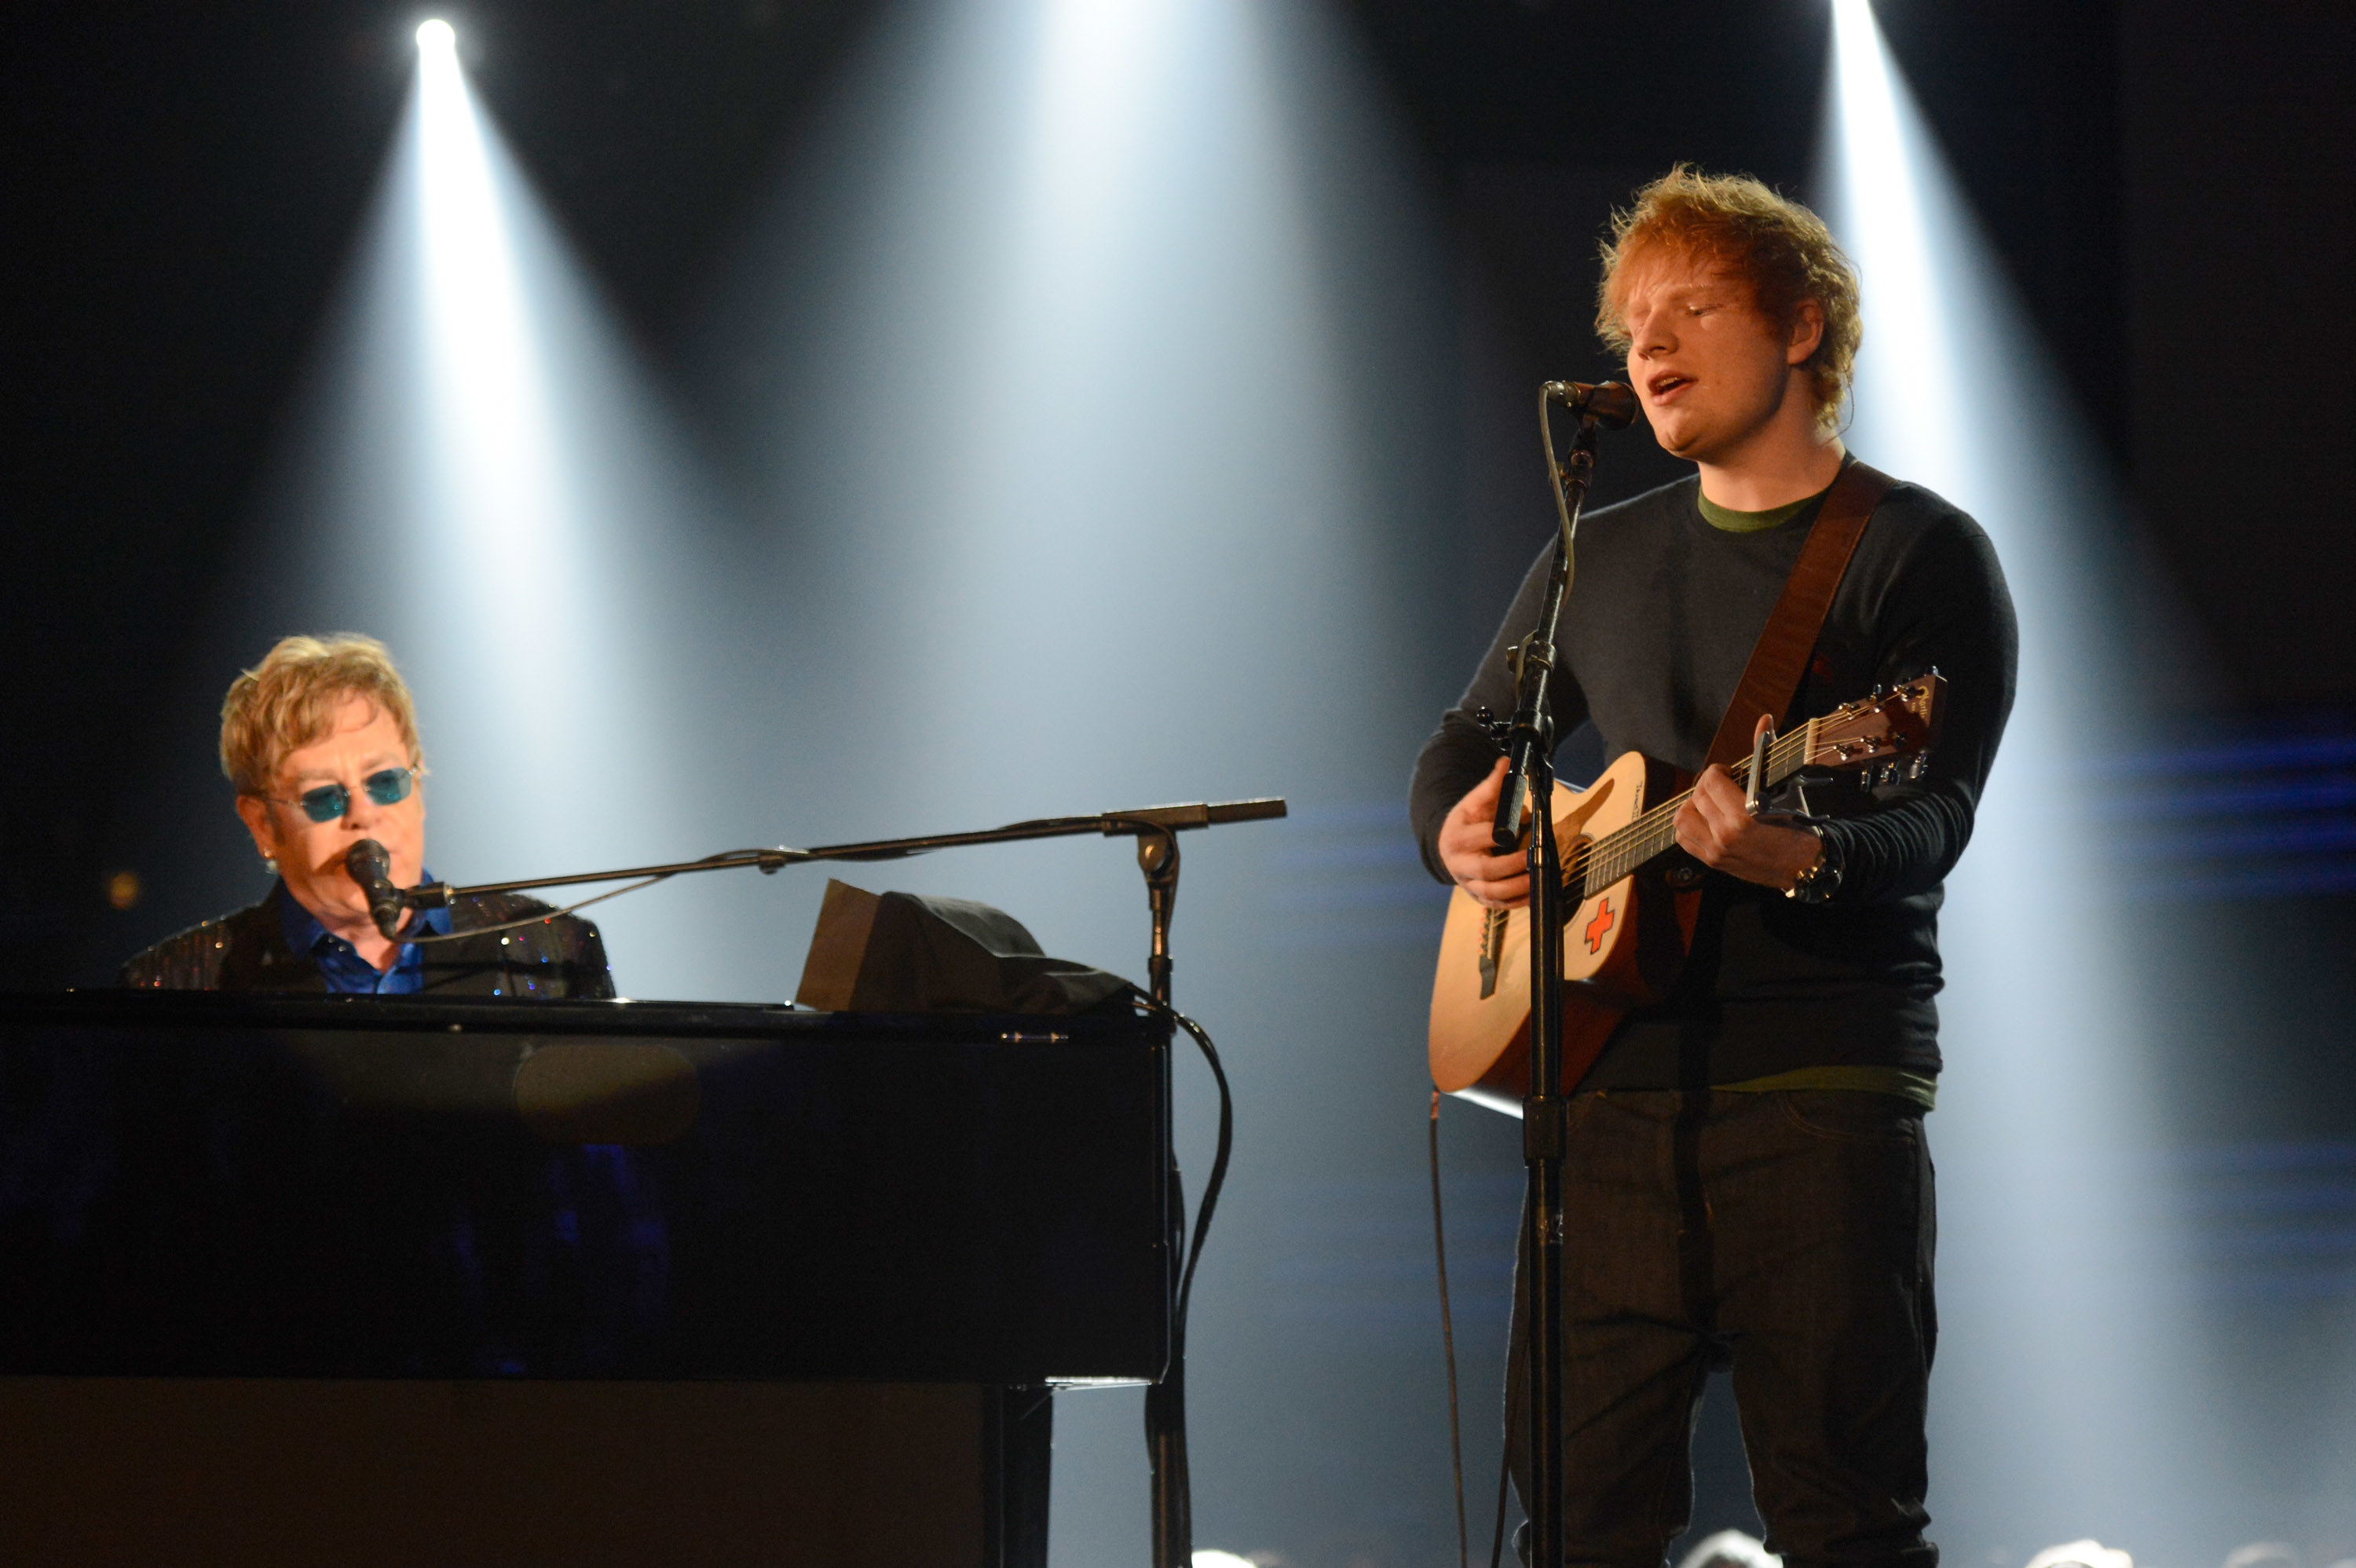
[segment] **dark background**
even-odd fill
[[[124,770],[220,566],[391,138],[413,59],[410,5],[16,5],[0,22],[6,233],[0,311],[7,366],[0,675],[0,982],[27,987],[94,978],[145,929],[105,900],[131,817],[160,807]],[[2341,634],[2356,570],[2343,543],[2351,495],[2338,470],[2356,426],[2351,310],[2356,25],[2346,6],[2279,0],[2225,7],[1889,0],[1881,18],[1970,195],[2190,601],[2233,708],[2338,707],[2356,698],[2356,643]],[[1469,263],[1537,378],[1600,368],[1588,327],[1587,261],[1605,206],[1676,158],[1747,171],[1805,193],[1829,13],[1818,0],[1618,7],[1573,0],[1361,0],[1347,8],[1457,214]],[[648,354],[660,364],[694,315],[714,260],[873,7],[858,0],[475,4],[453,11],[479,90]]]
[[[172,824],[221,814],[221,795],[177,795],[144,771],[189,661],[389,149],[414,66],[415,5],[16,5],[0,15],[0,348],[8,368],[0,500],[0,990],[104,982],[120,958],[218,903],[208,888],[159,888],[116,910],[107,882]],[[2218,745],[2179,769],[2195,788],[2235,769],[2236,748],[2277,732],[2344,739],[2356,701],[2349,489],[2337,466],[2356,444],[2350,281],[2356,187],[2356,15],[2344,5],[2266,0],[2231,7],[1883,0],[1877,12],[1972,201],[2184,602],[2215,683],[2183,694],[2171,716],[2189,741]],[[1592,247],[1611,205],[1676,160],[1749,172],[1809,197],[1829,21],[1824,0],[1607,5],[1599,0],[1355,0],[1340,8],[1411,136],[1499,355],[1483,385],[1605,373],[1590,325]],[[473,83],[649,363],[680,379],[728,251],[881,8],[866,0],[474,4],[448,8]],[[2185,997],[2156,1066],[2185,1079],[2186,1142],[2350,1139],[2356,1115],[2350,1056],[2356,879],[2284,878],[2218,905],[2158,904],[2142,912],[2155,943],[2213,933]],[[1543,526],[1527,482],[1527,403],[1466,393],[1462,441],[1503,455],[1472,463],[1468,513]],[[1471,657],[1534,535],[1505,528],[1473,549],[1457,666]],[[1422,1245],[1414,1179],[1334,1187],[1403,1257]],[[2355,751],[2299,778],[2320,793],[2297,826],[2348,852]],[[1721,1421],[1705,1432],[1704,1505],[1740,1523],[1740,1457]],[[1607,497],[1659,482],[1675,467],[1633,442],[1604,470]],[[1511,1150],[1486,1137],[1477,1211],[1510,1215]],[[1386,1349],[1430,1372],[1430,1334],[1419,1317]],[[1275,1225],[1263,1244],[1312,1258],[1330,1238]],[[1494,1376],[1467,1371],[1475,1424]],[[1230,1245],[1252,1243],[1250,1209],[1238,1210]],[[1366,1490],[1364,1476],[1336,1475],[1333,1496]]]

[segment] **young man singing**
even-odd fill
[[[1938,1075],[1935,923],[1944,877],[1962,853],[2014,693],[2015,620],[1992,547],[1973,520],[1929,491],[1901,481],[1881,496],[1847,566],[1783,729],[1869,691],[1938,670],[1947,680],[1944,727],[1926,776],[1874,789],[1853,814],[1801,828],[1755,819],[1725,768],[1708,767],[1676,821],[1678,847],[1705,870],[1689,954],[1666,1002],[1629,1015],[1574,1091],[1566,1174],[1566,1562],[1657,1568],[1691,1511],[1691,1415],[1709,1370],[1729,1365],[1768,1545],[1790,1564],[1929,1564],[1923,1417],[1934,1340],[1933,1172],[1922,1131]],[[1861,331],[1854,274],[1816,215],[1747,178],[1705,176],[1681,167],[1643,190],[1605,246],[1597,326],[1620,353],[1656,439],[1697,475],[1584,518],[1552,693],[1557,735],[1592,722],[1609,757],[1631,750],[1697,772],[1830,490],[1848,463],[1837,424]],[[1508,653],[1536,624],[1551,548],[1533,565],[1488,654],[1418,759],[1410,808],[1427,866],[1492,907],[1527,901],[1523,858],[1494,853],[1489,834],[1505,764],[1472,713],[1516,707]],[[1520,1375],[1526,1315],[1517,1308],[1509,1425],[1517,1478],[1528,1496]]]

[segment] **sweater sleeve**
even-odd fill
[[[1976,812],[2014,699],[2018,652],[2017,621],[2000,568],[1985,533],[1959,518],[1957,527],[1932,535],[1893,581],[1882,613],[1875,679],[1888,687],[1905,683],[1935,668],[1946,682],[1941,732],[1923,779],[1878,788],[1864,813],[1829,820],[1823,829],[1842,867],[1837,902],[1852,905],[1927,892],[1952,871],[1972,834]]]
[[[1538,554],[1465,691],[1422,745],[1414,768],[1409,796],[1409,817],[1426,869],[1443,884],[1453,881],[1438,857],[1437,836],[1449,812],[1489,773],[1501,752],[1476,716],[1484,707],[1494,719],[1509,719],[1516,707],[1518,693],[1510,660],[1511,651],[1535,626],[1544,598],[1553,550],[1551,541]],[[1587,717],[1586,699],[1559,662],[1550,683],[1550,702],[1558,745]]]

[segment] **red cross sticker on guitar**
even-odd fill
[[[1599,901],[1595,915],[1585,927],[1583,933],[1589,952],[1595,953],[1601,952],[1602,941],[1617,922],[1608,897]]]

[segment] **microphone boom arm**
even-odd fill
[[[1086,816],[1034,819],[990,829],[854,842],[805,848],[780,846],[730,850],[695,860],[461,886],[434,881],[402,891],[402,903],[409,908],[447,907],[456,898],[620,880],[654,880],[704,871],[751,869],[768,874],[800,863],[879,861],[908,858],[943,848],[1095,834],[1108,837],[1149,835],[1174,844],[1175,832],[1245,821],[1280,818],[1287,816],[1287,803],[1279,796],[1237,801],[1146,807]]]

